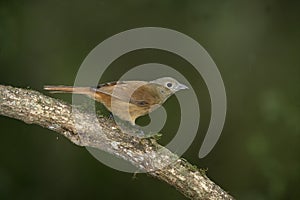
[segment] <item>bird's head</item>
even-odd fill
[[[162,77],[164,78],[155,79],[157,80],[150,81],[150,83],[154,83],[162,86],[170,90],[172,94],[173,93],[174,93],[180,90],[187,89],[189,88],[185,85],[180,83],[176,80],[174,78],[168,77]]]
[[[155,88],[157,91],[161,101],[161,103],[165,102],[171,95],[180,90],[187,89],[189,88],[185,85],[180,83],[176,80],[174,78],[168,77],[164,77],[149,82],[152,84],[155,84],[159,86]]]

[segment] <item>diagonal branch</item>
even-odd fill
[[[71,105],[44,95],[36,91],[0,85],[0,114],[23,121],[29,124],[36,124],[62,134],[75,144],[81,146],[92,147],[104,151],[121,158],[129,162],[140,170],[146,171],[149,175],[157,178],[173,186],[183,194],[191,199],[234,199],[230,195],[208,178],[205,173],[160,145],[153,139],[142,139],[125,134],[120,131],[112,120],[101,117],[97,119],[90,114],[78,109],[72,109]],[[165,167],[164,163],[171,163]],[[76,125],[75,123],[74,116],[76,116]],[[100,129],[96,124],[100,124]]]

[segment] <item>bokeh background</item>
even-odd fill
[[[299,90],[300,82],[300,26],[299,1],[264,0],[244,1],[232,0],[218,1],[186,0],[188,1],[166,0],[161,1],[143,0],[111,1],[107,0],[72,1],[62,0],[28,1],[0,0],[0,70],[1,84],[33,89],[41,91],[44,84],[73,84],[77,71],[86,55],[100,42],[115,34],[128,29],[147,26],[165,27],[179,31],[195,39],[207,50],[218,66],[223,78],[228,98],[228,109],[226,123],[220,139],[211,153],[203,159],[198,159],[198,152],[209,122],[210,112],[210,102],[206,86],[201,77],[195,74],[188,63],[172,54],[156,50],[145,50],[130,53],[113,62],[102,81],[115,80],[133,66],[150,62],[158,62],[169,65],[184,73],[194,87],[200,100],[201,118],[199,133],[193,144],[184,155],[186,159],[201,168],[207,169],[208,176],[238,199],[297,199],[300,195],[299,187],[300,183],[300,94]],[[61,136],[46,129],[1,116],[0,163],[0,199],[169,199],[187,199],[173,188],[144,174],[134,175],[117,171],[102,164],[92,157],[85,148],[77,147]],[[178,119],[174,113],[178,112],[178,101],[173,96],[165,106],[173,118],[168,119],[169,126],[164,128],[169,134],[162,135],[161,144],[168,143],[177,127],[172,126]],[[50,95],[71,102],[71,95]]]

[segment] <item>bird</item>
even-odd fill
[[[99,85],[95,87],[79,87],[59,85],[45,85],[43,89],[55,93],[65,93],[82,94],[87,96],[103,104],[115,117],[115,115],[122,120],[129,122],[133,127],[135,124],[135,120],[141,116],[143,116],[153,111],[159,107],[172,95],[180,90],[189,89],[186,85],[179,83],[176,79],[169,77],[164,77],[149,81],[117,81],[104,83]]]

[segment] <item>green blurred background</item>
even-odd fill
[[[300,183],[300,125],[300,88],[300,26],[299,1],[260,0],[250,1],[226,0],[222,1],[176,0],[152,1],[154,0],[100,1],[61,1],[55,0],[33,1],[8,1],[0,0],[0,70],[1,84],[30,88],[41,91],[44,84],[73,84],[77,71],[86,55],[100,42],[115,34],[128,29],[147,26],[165,27],[179,31],[195,39],[207,50],[218,66],[223,78],[228,98],[228,109],[226,123],[220,139],[211,153],[203,159],[198,159],[198,152],[209,122],[210,112],[209,96],[205,85],[200,76],[195,76],[188,63],[171,54],[160,51],[148,50],[133,52],[118,59],[105,74],[104,81],[116,79],[133,66],[154,61],[170,65],[184,73],[194,86],[200,100],[201,116],[200,128],[197,138],[183,157],[199,167],[206,169],[209,177],[238,199],[297,199],[300,195],[299,187]],[[133,199],[186,199],[180,193],[166,184],[139,173],[135,179],[132,174],[120,172],[103,165],[95,159],[83,148],[76,146],[57,134],[35,125],[29,125],[16,120],[1,116],[0,165],[0,199]],[[176,98],[172,97],[166,106],[169,112],[178,112]],[[56,95],[51,96],[71,102],[71,95]],[[173,135],[164,135],[160,143],[167,143]],[[172,127],[168,126],[166,130],[172,134]]]

